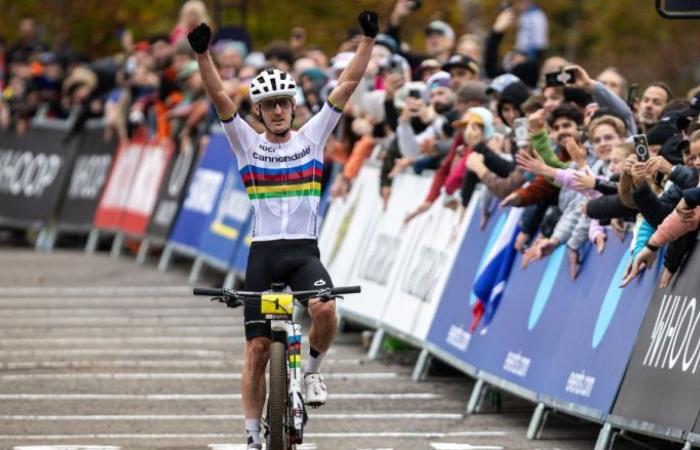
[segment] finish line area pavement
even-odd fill
[[[41,253],[21,248],[1,248],[0,259],[0,449],[205,449],[222,450],[245,449],[240,391],[240,377],[245,339],[240,310],[232,310],[191,295],[185,268],[176,267],[167,273],[159,273],[153,265],[138,266],[131,258],[114,259],[105,254],[88,255],[76,250]],[[503,394],[501,412],[464,415],[473,380],[452,370],[435,371],[424,382],[411,381],[413,353],[388,355],[379,361],[368,360],[358,331],[341,332],[323,365],[330,401],[322,408],[309,411],[310,421],[305,430],[305,443],[297,449],[370,450],[404,450],[593,449],[599,427],[556,416],[550,419],[540,441],[527,441],[525,434],[534,405]],[[200,286],[214,286],[218,279],[210,275]]]

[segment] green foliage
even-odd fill
[[[698,20],[669,21],[658,16],[652,0],[537,0],[550,18],[551,54],[561,54],[581,63],[593,73],[609,65],[617,66],[632,81],[643,84],[654,79],[668,80],[680,94],[692,86],[695,67],[700,59]],[[119,49],[115,31],[122,26],[133,29],[137,41],[157,32],[169,32],[176,22],[181,2],[176,0],[0,0],[0,34],[11,41],[16,37],[18,20],[26,14],[36,17],[48,38],[64,37],[71,45],[92,56],[106,55]],[[342,41],[348,28],[355,27],[357,14],[363,9],[375,9],[386,22],[394,4],[394,0],[313,0],[293,1],[271,0],[247,0],[247,26],[258,49],[273,40],[286,40],[290,29],[296,25],[306,28],[309,42],[333,53]],[[452,24],[458,33],[488,30],[498,12],[502,0],[423,0],[423,7],[405,19],[402,38],[415,48],[422,49],[424,40],[421,30],[432,19],[440,18]],[[222,15],[223,24],[239,24],[243,15],[235,0],[220,0],[225,6]],[[469,30],[462,24],[463,16],[459,4],[471,3],[478,5],[468,18],[471,25],[481,23],[481,30]],[[512,45],[513,37],[511,32],[505,42]],[[206,0],[212,12],[215,0]]]

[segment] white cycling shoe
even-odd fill
[[[324,405],[327,400],[327,389],[322,374],[312,372],[304,375],[304,381],[306,389],[305,404],[312,408],[317,408]]]

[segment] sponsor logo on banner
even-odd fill
[[[77,199],[88,200],[95,199],[99,194],[106,180],[109,168],[112,160],[112,156],[108,154],[99,155],[93,154],[91,155],[82,155],[77,158],[72,175],[68,192],[68,197],[72,199]]]
[[[224,174],[218,171],[203,168],[199,168],[195,173],[191,182],[187,197],[183,205],[184,209],[207,215],[212,212],[220,189],[224,179]]]
[[[700,311],[697,306],[697,299],[693,297],[665,294],[655,320],[651,336],[641,337],[649,341],[642,364],[646,366],[670,371],[679,370],[684,373],[696,374],[700,360],[700,329],[698,325],[700,318]]]
[[[174,200],[168,200],[164,199],[159,202],[156,211],[152,220],[156,225],[165,226],[171,223],[175,216],[177,212],[178,208],[178,202]]]
[[[471,338],[471,334],[468,330],[457,325],[452,325],[449,330],[448,335],[447,333],[446,343],[454,347],[463,352],[467,351]]]
[[[522,355],[520,352],[516,353],[511,351],[507,355],[503,365],[503,370],[510,373],[523,378],[527,376],[528,371],[531,364],[531,359]]]
[[[367,255],[364,265],[359,272],[361,278],[374,282],[380,285],[386,285],[400,247],[401,238],[382,233],[378,233]]]
[[[571,372],[567,381],[565,389],[567,392],[584,397],[590,397],[595,383],[595,377],[587,376],[584,371],[580,373]]]
[[[167,150],[163,147],[157,147],[152,147],[144,152],[140,161],[138,171],[136,177],[133,181],[131,193],[132,192],[137,194],[129,197],[130,201],[127,207],[129,211],[139,214],[150,216],[157,200],[158,196],[161,179],[161,175],[165,168],[167,163]]]
[[[428,301],[441,275],[447,259],[446,252],[441,251],[429,246],[425,245],[420,248],[416,257],[412,259],[412,263],[402,284],[402,290],[407,293],[419,298],[424,302]]]
[[[54,154],[24,152],[12,150],[0,150],[0,193],[16,196],[35,197],[41,197],[45,189],[51,185],[57,176],[62,164],[62,158]]]
[[[130,191],[127,187],[131,185],[132,178],[137,168],[142,148],[139,144],[129,144],[124,149],[120,156],[116,160],[109,183],[102,199],[100,207],[107,209],[120,209],[126,204]]]
[[[170,197],[178,197],[182,191],[186,183],[195,152],[190,143],[187,147],[183,145],[173,166],[167,185],[167,192]]]

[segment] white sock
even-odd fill
[[[304,373],[316,373],[320,372],[320,366],[324,356],[325,356],[325,353],[317,353],[316,356],[309,355],[309,358],[306,360]]]
[[[261,443],[259,433],[260,435],[260,419],[251,419],[245,418],[245,426],[247,435],[252,437],[254,443],[259,444]]]

